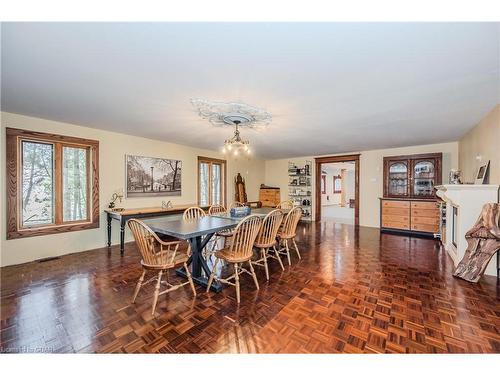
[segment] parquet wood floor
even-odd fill
[[[242,304],[238,307],[235,300],[234,288],[227,288],[221,293],[207,293],[197,286],[198,297],[194,300],[188,287],[160,297],[155,318],[150,315],[152,286],[144,288],[134,306],[129,303],[141,270],[134,243],[127,244],[124,258],[120,256],[118,247],[113,247],[110,255],[105,248],[69,255],[47,262],[35,262],[1,269],[1,323],[0,352],[9,352],[229,353],[500,353],[500,289],[494,277],[485,277],[476,285],[451,277],[453,264],[435,240],[381,234],[375,229],[323,222],[300,225],[298,241],[303,260],[292,257],[293,263],[282,272],[275,260],[270,262],[271,280],[266,284],[263,269],[257,269],[261,290],[256,292],[251,277],[242,276]]]

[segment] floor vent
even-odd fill
[[[61,258],[58,256],[54,257],[52,257],[44,258],[37,261],[40,263],[47,262],[59,259]]]

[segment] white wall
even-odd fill
[[[225,159],[223,155],[214,151],[200,149],[159,141],[89,128],[36,118],[1,112],[1,135],[0,160],[2,180],[0,205],[1,217],[0,265],[3,266],[31,261],[36,259],[99,248],[106,245],[106,220],[103,211],[106,207],[113,192],[125,188],[125,154],[130,154],[178,159],[182,160],[182,195],[178,197],[134,198],[125,199],[122,206],[127,208],[155,206],[161,205],[161,201],[171,199],[174,205],[197,203],[197,156],[204,156]],[[100,141],[100,153],[99,157],[100,167],[100,228],[75,232],[10,240],[6,240],[6,207],[5,158],[5,127],[10,127],[93,139]],[[248,200],[258,200],[259,185],[265,180],[265,163],[261,160],[253,158],[249,160],[228,159],[227,164],[228,192],[227,197],[228,203],[234,200],[234,177],[238,171],[246,180]],[[119,243],[119,231],[115,221],[113,224],[113,244]],[[126,240],[130,240],[128,233]]]
[[[439,152],[443,152],[442,176],[443,182],[447,181],[450,168],[458,168],[458,142],[444,143],[396,148],[353,152],[354,153],[360,153],[360,225],[371,227],[379,227],[379,214],[380,210],[379,199],[383,194],[383,157],[389,156]],[[287,193],[287,165],[288,159],[277,159],[265,161],[265,180],[267,185],[276,186],[281,188],[282,200],[284,192]],[[307,156],[302,158],[295,158],[289,160],[296,161],[310,160],[314,162],[314,156]],[[313,176],[313,191],[315,191],[315,177]],[[313,219],[315,214],[313,201]],[[315,174],[313,163],[313,175]]]
[[[477,173],[479,166],[490,160],[489,184],[500,184],[500,153],[499,149],[500,139],[500,104],[494,108],[472,129],[459,140],[459,166],[462,172],[464,182],[473,182]],[[481,160],[476,159],[478,155]]]

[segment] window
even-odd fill
[[[208,206],[218,204],[225,205],[226,198],[225,185],[226,161],[224,160],[202,157],[198,157],[198,204],[201,206]]]
[[[333,192],[334,194],[338,194],[342,193],[342,179],[340,175],[336,176],[333,176]]]
[[[99,143],[97,141],[29,131],[7,128],[6,132],[7,138],[7,238],[10,239],[94,228],[99,227],[98,156]]]

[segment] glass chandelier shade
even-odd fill
[[[249,146],[249,140],[243,140],[240,135],[239,127],[239,121],[235,120],[235,132],[233,137],[224,141],[224,145],[222,151],[224,153],[233,153],[236,157],[241,153],[251,154],[251,150]]]

